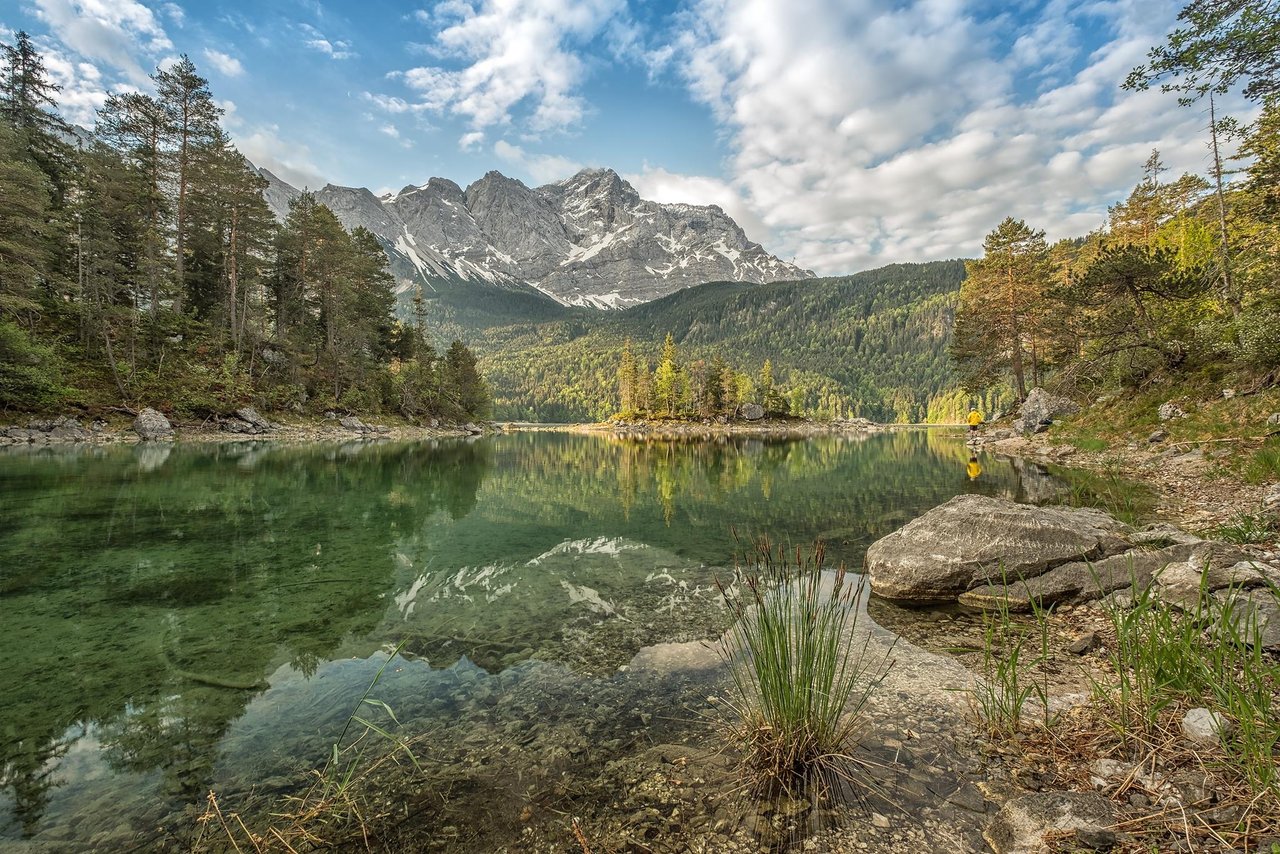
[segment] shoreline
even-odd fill
[[[1117,475],[1151,489],[1156,499],[1152,512],[1157,519],[1172,523],[1185,530],[1206,531],[1243,514],[1259,513],[1266,509],[1265,498],[1275,484],[1250,484],[1214,463],[1216,459],[1200,448],[1201,444],[1211,450],[1213,443],[1188,442],[1183,452],[1171,455],[1168,448],[1160,445],[1141,447],[1119,445],[1099,451],[1081,450],[1050,431],[1025,437],[986,439],[976,444],[980,449],[1001,455],[1029,459],[1039,463]]]

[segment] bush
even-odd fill
[[[0,407],[14,407],[20,409],[36,409],[52,406],[64,401],[71,392],[57,380],[59,371],[57,358],[52,348],[33,340],[25,330],[7,320],[0,320]]]

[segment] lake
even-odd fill
[[[434,846],[478,851],[519,844],[532,811],[608,789],[619,759],[669,740],[711,739],[702,716],[719,676],[717,658],[696,641],[718,637],[728,623],[715,581],[731,577],[739,538],[763,535],[796,545],[823,539],[833,560],[859,566],[867,545],[940,502],[967,491],[1040,502],[1067,492],[1061,481],[1031,463],[981,456],[982,475],[970,479],[968,451],[957,431],[917,430],[793,441],[635,442],[594,435],[530,433],[443,442],[277,445],[268,443],[3,450],[0,465],[0,851],[188,848],[211,789],[225,808],[264,812],[308,783],[355,710],[398,734],[419,737],[426,779],[396,804],[407,828],[429,826]],[[358,702],[396,645],[403,649],[369,693],[386,707]]]

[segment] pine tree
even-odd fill
[[[52,203],[50,183],[26,150],[17,132],[5,123],[0,121],[0,313],[31,327],[40,309],[40,287],[47,277],[50,258],[49,239],[52,231],[48,217]]]
[[[983,259],[966,263],[968,275],[961,288],[951,351],[963,374],[966,388],[983,388],[1008,369],[1018,400],[1025,399],[1027,364],[1030,360],[1032,377],[1038,377],[1038,338],[1035,320],[1048,280],[1048,251],[1043,232],[1031,229],[1025,222],[1009,217],[985,238]]]
[[[636,363],[632,350],[631,339],[627,338],[624,342],[617,377],[619,401],[619,412],[627,416],[634,414],[638,408],[636,404]]]
[[[175,187],[174,268],[176,291],[174,310],[181,313],[186,295],[186,269],[188,258],[190,197],[204,158],[225,146],[225,137],[218,123],[223,111],[214,102],[206,79],[199,75],[194,64],[185,54],[179,60],[167,69],[158,70],[153,76],[158,101],[163,110],[167,125],[167,136],[174,142],[170,156],[170,170]]]
[[[678,360],[678,352],[671,333],[668,333],[665,339],[660,360],[654,376],[653,389],[655,408],[668,417],[674,417],[680,409],[681,381]]]

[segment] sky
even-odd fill
[[[1201,107],[1179,107],[1171,93],[1121,91],[1120,82],[1174,26],[1181,4],[1148,0],[979,0],[446,0],[434,3],[316,0],[0,0],[0,39],[10,44],[17,29],[29,31],[59,85],[64,116],[89,128],[109,92],[150,89],[149,74],[184,53],[193,59],[224,111],[224,126],[246,157],[299,187],[331,183],[388,192],[439,175],[465,186],[493,168],[533,186],[568,177],[585,166],[614,168],[652,201],[719,205],[771,252],[824,275],[844,274],[885,264],[980,255],[983,236],[1010,215],[1056,238],[1081,235],[1103,224],[1107,207],[1129,195],[1151,150],[1158,148],[1172,175],[1207,171],[1206,116]]]

